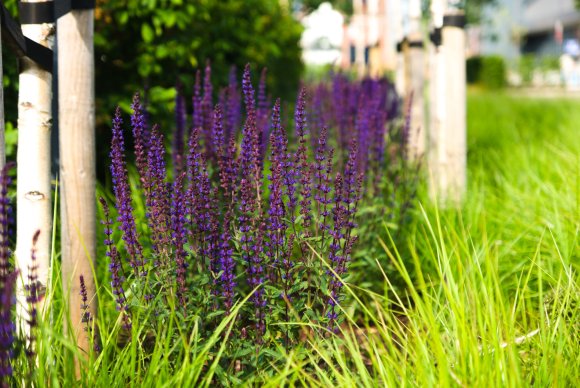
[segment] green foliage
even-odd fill
[[[99,134],[103,136],[103,129],[110,126],[110,113],[113,107],[120,104],[128,107],[129,102],[126,97],[151,85],[159,85],[155,90],[150,90],[149,99],[153,115],[163,120],[160,114],[171,110],[164,108],[173,104],[174,95],[172,89],[179,79],[184,85],[194,85],[195,70],[203,67],[207,61],[211,61],[214,80],[220,85],[225,85],[230,66],[237,65],[239,76],[244,65],[249,62],[257,69],[268,67],[268,88],[275,97],[290,98],[295,94],[303,68],[299,43],[302,27],[278,1],[260,0],[199,1],[171,0],[97,1],[95,13],[95,53],[97,126],[101,128]],[[11,82],[5,84],[6,120],[15,124],[17,119],[17,86],[18,74],[16,61],[13,54],[4,50],[4,72]],[[16,0],[7,0],[5,4],[13,15],[17,15]],[[154,107],[162,107],[158,113]],[[106,140],[97,143],[107,144]]]
[[[506,84],[506,68],[504,59],[499,56],[478,56],[467,59],[466,64],[466,73],[467,83],[472,84],[480,83],[487,88],[492,89],[498,89],[504,87]]]
[[[486,56],[482,58],[480,79],[482,84],[486,87],[490,89],[498,89],[504,87],[506,84],[506,69],[505,62],[503,58],[499,56]]]
[[[526,86],[531,84],[533,77],[533,73],[535,66],[535,56],[532,54],[527,54],[521,56],[518,64],[519,70],[522,80],[522,85]]]
[[[532,54],[526,54],[519,57],[518,70],[522,79],[522,84],[525,86],[531,85],[533,78],[535,72],[560,71],[560,64],[558,56],[546,56],[538,57]]]
[[[206,61],[211,61],[214,80],[220,85],[225,85],[230,68],[233,64],[241,70],[248,61],[256,68],[267,67],[269,88],[275,96],[289,97],[295,92],[302,69],[299,45],[301,26],[279,2],[262,0],[203,1],[191,2],[180,0],[141,0],[130,2],[115,0],[105,2],[100,6],[95,26],[95,48],[97,76],[97,94],[100,104],[107,107],[107,112],[122,99],[147,85],[158,85],[168,88],[173,87],[178,78],[185,85],[194,85],[195,69],[205,66]],[[155,96],[151,96],[151,106],[163,107],[171,102],[172,96],[155,101]]]
[[[327,2],[331,3],[334,8],[340,11],[344,14],[348,16],[352,15],[353,11],[353,4],[352,0],[303,0],[301,2],[304,8],[308,13],[318,8],[323,2]]]
[[[475,84],[480,82],[481,80],[482,56],[475,56],[467,59],[466,62],[466,78],[468,84]]]

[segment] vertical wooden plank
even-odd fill
[[[365,13],[366,9],[362,0],[354,0],[353,9],[354,12],[353,16],[357,32],[355,42],[355,61],[357,74],[359,78],[362,78],[365,74],[366,69],[365,62],[366,28],[367,30]]]
[[[423,156],[425,152],[425,140],[426,132],[425,123],[424,104],[425,60],[423,39],[423,35],[421,29],[421,5],[419,0],[412,0],[410,4],[410,31],[408,37],[406,57],[408,61],[407,70],[408,74],[407,81],[407,95],[412,94],[411,127],[409,135],[409,146],[408,155],[413,160],[420,160]]]
[[[439,190],[439,184],[437,181],[441,168],[439,160],[444,160],[443,153],[445,152],[444,133],[446,126],[445,118],[446,116],[446,88],[447,86],[444,50],[441,45],[442,41],[442,36],[443,18],[446,7],[446,0],[432,0],[431,7],[432,33],[440,41],[433,44],[430,51],[430,98],[429,105],[430,113],[429,138],[428,145],[429,155],[428,159],[429,181],[429,190],[431,198],[435,199],[440,195]]]
[[[94,317],[96,309],[95,286],[93,279],[93,265],[96,250],[95,153],[94,59],[93,36],[93,10],[74,10],[59,18],[57,24],[58,50],[58,66],[60,150],[60,168],[62,263],[62,277],[64,292],[68,297],[71,328],[80,349],[88,353],[90,344],[82,326],[81,303],[79,277],[84,276],[90,303],[90,310]]]
[[[405,69],[405,59],[401,44],[396,56],[395,65],[396,65],[395,76],[395,87],[399,96],[404,96],[406,91],[405,78],[406,74]],[[392,21],[393,19],[392,29],[395,39],[398,44],[402,43],[404,38],[403,29],[403,20],[401,6],[401,1],[396,0],[391,3]]]
[[[466,39],[464,27],[465,23],[465,16],[462,11],[450,11],[444,16],[442,35],[446,82],[445,125],[441,128],[441,132],[438,140],[440,149],[438,153],[438,159],[439,170],[436,177],[437,191],[439,198],[443,203],[449,202],[458,204],[464,195],[466,188],[466,83],[465,57]]]
[[[49,283],[49,265],[52,228],[51,175],[50,167],[51,159],[50,141],[52,125],[52,74],[25,56],[20,62],[18,113],[17,190],[16,220],[17,218],[16,264],[21,276],[17,289],[17,313],[19,329],[27,331],[29,326],[25,322],[29,320],[28,307],[24,285],[29,281],[28,276],[32,266],[36,266],[40,302],[37,307],[41,312],[43,307],[43,297]],[[41,24],[22,24],[23,35],[45,47],[52,48],[54,44],[54,23],[43,23]],[[31,262],[32,238],[39,229],[40,233],[36,246],[36,263]],[[36,0],[22,2],[44,2]]]

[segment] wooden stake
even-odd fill
[[[395,87],[399,96],[404,96],[406,92],[405,75],[406,77],[404,54],[402,44],[404,36],[402,28],[403,21],[402,20],[402,14],[400,1],[393,1],[391,5],[392,19],[393,20],[392,27],[393,34],[395,37],[397,43],[401,45],[397,51],[395,61]]]
[[[96,309],[95,286],[93,278],[93,266],[96,250],[95,133],[93,18],[93,10],[74,10],[57,19],[58,53],[59,123],[60,162],[61,160],[60,174],[62,238],[62,277],[64,292],[68,297],[71,328],[80,349],[85,352],[89,352],[90,344],[87,333],[83,331],[79,276],[83,275],[86,284],[91,314],[95,316]]]
[[[426,132],[425,127],[424,102],[424,86],[425,74],[424,49],[420,34],[412,34],[407,45],[409,63],[408,67],[410,75],[409,84],[409,93],[413,93],[411,117],[411,129],[409,135],[409,156],[413,159],[418,160],[422,158],[425,152],[425,136]]]
[[[36,270],[40,302],[36,308],[42,313],[44,295],[49,284],[50,250],[52,231],[51,172],[50,141],[52,122],[52,74],[27,57],[22,57],[20,63],[18,114],[17,191],[17,221],[16,262],[22,281],[18,282],[17,293],[17,315],[19,329],[28,332],[29,313],[25,285],[29,283],[30,270],[36,265]],[[45,47],[52,48],[54,44],[54,23],[43,23],[41,24],[22,24],[23,35]],[[31,261],[32,242],[34,234],[40,229],[40,233],[36,246],[35,263]],[[23,2],[44,2],[44,0],[28,1]]]
[[[445,14],[442,33],[442,51],[446,83],[446,88],[444,123],[439,129],[436,140],[435,158],[432,169],[434,188],[433,192],[442,203],[452,202],[456,204],[460,202],[466,190],[466,94],[465,51],[466,39],[464,30],[465,18],[463,12],[456,11]]]
[[[413,95],[411,113],[411,127],[409,135],[409,147],[408,154],[411,159],[418,160],[422,158],[425,152],[425,136],[424,93],[425,65],[423,37],[420,27],[421,11],[420,2],[417,0],[413,0],[410,7],[411,31],[409,34],[405,50],[406,68],[407,75],[406,80],[407,92],[407,96]]]
[[[428,144],[428,150],[429,188],[431,196],[434,200],[438,195],[438,188],[439,184],[436,181],[437,171],[440,170],[439,163],[439,155],[444,151],[444,147],[440,145],[439,139],[446,126],[445,118],[446,114],[446,89],[447,85],[444,53],[441,44],[442,43],[441,30],[443,26],[443,18],[446,6],[446,0],[432,0],[431,7],[432,31],[434,42],[431,46],[430,51],[430,78],[429,117],[430,121],[428,135],[429,139]]]

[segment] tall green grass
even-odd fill
[[[181,332],[169,316],[167,327],[153,338],[136,333],[148,330],[135,317],[132,340],[124,347],[118,346],[121,323],[115,317],[104,263],[97,257],[100,308],[98,320],[103,352],[91,355],[78,382],[73,368],[76,349],[60,329],[65,312],[61,307],[52,310],[41,327],[39,364],[34,378],[38,386],[201,386],[253,384],[268,386],[484,386],[488,387],[553,386],[574,386],[580,379],[580,238],[580,102],[569,100],[519,100],[508,96],[483,93],[469,97],[469,192],[461,208],[438,209],[422,194],[404,236],[393,243],[393,230],[386,221],[380,226],[376,243],[382,247],[381,254],[369,259],[385,270],[381,277],[383,293],[374,293],[359,284],[348,284],[347,322],[341,327],[341,333],[322,340],[310,335],[316,323],[304,326],[302,346],[291,350],[281,348],[273,355],[270,370],[246,373],[235,364],[225,365],[219,361],[232,320],[222,322],[210,339],[199,338],[199,317],[192,317],[189,332]],[[56,266],[51,297],[55,304],[61,299]]]
[[[296,362],[294,372],[303,383],[360,385],[417,386],[574,386],[580,379],[580,293],[579,271],[580,187],[580,102],[569,100],[518,100],[509,96],[486,94],[470,95],[468,107],[469,127],[469,194],[460,209],[437,209],[424,198],[407,238],[407,246],[395,248],[387,238],[383,245],[385,253],[396,270],[384,275],[387,295],[368,295],[362,290],[351,287],[353,299],[361,295],[371,301],[358,306],[350,321],[352,330],[345,328],[344,338],[313,345],[314,353],[333,367],[315,368],[315,373],[306,373],[304,365]],[[403,279],[406,284],[404,291],[391,285],[389,278]]]

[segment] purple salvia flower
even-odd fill
[[[265,332],[265,314],[266,300],[264,296],[264,291],[263,287],[264,279],[264,272],[262,258],[266,225],[264,222],[260,222],[256,230],[256,231],[251,250],[253,253],[249,259],[249,284],[252,289],[257,288],[251,298],[255,309],[256,335],[256,340],[260,345],[263,341],[262,336]]]
[[[261,257],[263,249],[263,238],[265,231],[265,223],[257,219],[261,213],[256,208],[255,188],[251,180],[242,177],[240,184],[240,201],[238,222],[240,234],[241,251],[241,255],[247,267],[248,280],[248,284],[252,289],[259,287],[252,296],[251,300],[255,309],[256,337],[256,342],[261,343],[261,336],[265,329],[263,319],[265,300],[263,296],[263,289],[260,287],[263,282],[263,269],[261,261]],[[258,228],[254,227],[258,222]]]
[[[336,274],[330,273],[329,290],[330,294],[328,300],[327,317],[329,321],[329,327],[335,329],[337,314],[335,307],[339,301],[341,289],[343,285],[340,279],[336,275],[341,276],[346,273],[346,268],[349,261],[352,248],[357,238],[351,234],[356,225],[354,220],[360,195],[363,178],[363,174],[357,172],[356,166],[357,150],[357,142],[353,139],[351,143],[349,158],[345,167],[344,178],[337,174],[335,182],[335,197],[333,213],[334,228],[329,232],[332,237],[329,252],[329,257],[333,269]]]
[[[92,315],[90,311],[90,307],[87,290],[84,278],[82,274],[79,277],[80,288],[81,304],[81,321],[83,324],[84,330],[87,334],[89,341],[92,341],[93,345],[93,350],[99,353],[100,349],[94,328],[94,320]]]
[[[208,60],[205,69],[203,87],[203,95],[201,107],[202,111],[202,132],[204,136],[205,154],[206,160],[211,161],[215,156],[215,151],[213,143],[213,136],[212,132],[213,128],[213,88],[211,82],[211,67]]]
[[[233,138],[235,141],[236,133],[241,121],[241,100],[240,93],[238,89],[236,70],[236,66],[232,66],[230,71],[229,80],[229,84],[226,90],[226,101],[225,110],[226,114],[225,137],[227,143]]]
[[[183,307],[186,303],[186,287],[187,255],[185,248],[187,238],[185,226],[186,220],[185,201],[183,189],[183,183],[186,173],[183,172],[178,175],[173,184],[171,195],[172,195],[171,205],[172,245],[174,249],[173,255],[175,260],[175,269],[177,285],[177,295]]]
[[[203,123],[202,102],[203,100],[201,90],[201,72],[198,70],[196,73],[196,77],[193,94],[192,101],[193,109],[192,124],[192,128],[203,128]]]
[[[120,228],[123,232],[123,239],[125,242],[126,249],[130,257],[130,264],[136,275],[141,267],[144,271],[142,257],[142,249],[138,240],[131,199],[131,193],[128,181],[125,159],[124,139],[123,134],[121,112],[119,107],[117,107],[113,121],[113,125],[112,130],[113,134],[110,154],[111,162],[111,170],[113,185],[119,216]]]
[[[229,231],[229,221],[224,224],[224,230],[220,236],[219,247],[219,268],[221,272],[220,281],[224,306],[226,315],[229,315],[234,302],[235,292],[235,262],[233,258],[233,251],[230,245],[231,235]]]
[[[30,359],[34,358],[36,354],[35,349],[35,331],[38,326],[38,311],[37,306],[40,301],[40,287],[41,285],[38,279],[38,267],[36,254],[37,248],[36,248],[40,232],[38,229],[33,236],[31,255],[31,263],[28,267],[28,277],[27,282],[25,285],[26,297],[26,301],[28,305],[28,317],[27,322],[29,329],[28,333],[26,354]]]
[[[11,272],[11,268],[9,260],[11,254],[10,249],[10,227],[9,229],[12,208],[11,210],[10,201],[8,195],[8,188],[11,183],[11,179],[8,173],[16,164],[12,162],[8,162],[1,171],[0,180],[0,281],[5,280],[4,276],[8,276]]]
[[[333,79],[332,87],[333,91],[333,106],[335,114],[334,118],[336,127],[338,128],[338,143],[342,149],[345,148],[348,143],[349,114],[348,105],[348,82],[345,76],[340,74],[336,74]]]
[[[141,184],[144,190],[148,190],[145,186],[145,179],[147,172],[147,151],[149,140],[149,130],[146,134],[146,120],[143,107],[140,102],[140,97],[138,93],[133,96],[133,101],[131,107],[133,111],[131,118],[131,123],[134,141],[135,155],[135,160],[140,179]]]
[[[308,120],[311,124],[310,129],[310,137],[312,149],[316,150],[317,146],[317,140],[320,135],[319,131],[323,128],[327,126],[327,121],[324,115],[324,109],[323,105],[325,96],[325,89],[322,84],[317,86],[314,90],[311,108],[308,112]]]
[[[259,135],[260,149],[260,162],[261,164],[266,154],[269,137],[269,129],[268,114],[270,109],[266,93],[266,85],[267,67],[262,70],[259,86],[258,93],[257,120],[257,126]]]
[[[253,87],[251,83],[250,68],[249,64],[246,65],[243,77],[242,87],[247,117],[243,129],[243,134],[241,150],[241,161],[240,165],[242,175],[252,172],[252,179],[256,189],[256,195],[258,195],[259,187],[261,180],[260,146],[259,141],[260,138],[258,132],[256,120],[256,113],[254,91]],[[262,205],[258,201],[258,206]]]
[[[151,130],[149,108],[149,98],[150,88],[149,83],[150,82],[146,81],[144,89],[143,101],[141,105],[141,110],[143,122],[143,138],[145,149],[147,149],[149,145],[150,131]]]
[[[120,256],[112,238],[112,221],[108,204],[104,198],[100,196],[99,200],[102,206],[104,214],[104,218],[101,222],[104,226],[104,230],[105,238],[104,243],[107,248],[107,252],[106,254],[110,260],[109,268],[111,275],[111,286],[117,308],[123,315],[124,327],[129,331],[131,327],[131,324],[128,313],[127,301],[123,287],[125,277]]]
[[[329,296],[327,300],[326,312],[326,316],[328,320],[328,327],[334,330],[338,315],[335,308],[338,302],[342,283],[338,277],[342,275],[339,269],[343,268],[342,262],[345,258],[341,253],[341,241],[344,237],[344,230],[346,217],[341,194],[343,191],[343,179],[341,175],[337,174],[335,180],[335,196],[333,212],[333,218],[334,224],[333,228],[329,230],[332,240],[329,247],[329,256],[330,264],[335,273],[328,271],[327,273],[330,278],[328,287],[329,291]]]
[[[354,223],[354,214],[356,211],[356,206],[361,188],[363,175],[359,173],[357,168],[358,144],[354,138],[351,142],[349,157],[344,172],[344,184],[342,196],[342,200],[345,206],[346,216],[349,219],[347,227],[351,228],[357,227]]]
[[[295,217],[295,211],[297,203],[297,198],[296,177],[294,169],[294,164],[288,151],[288,142],[285,131],[281,124],[280,113],[280,100],[277,99],[274,106],[272,116],[272,152],[272,160],[279,164],[282,172],[282,180],[288,200],[286,216],[294,223]]]
[[[177,175],[184,169],[184,140],[186,125],[186,116],[185,99],[182,93],[181,85],[177,85],[176,89],[175,110],[175,129],[173,135],[173,140],[172,155],[173,165]]]
[[[357,142],[359,146],[358,149],[357,162],[360,171],[366,171],[368,159],[368,151],[371,144],[370,116],[372,111],[372,101],[369,102],[368,99],[363,96],[360,101],[355,126],[358,137]]]
[[[199,136],[200,128],[193,128],[191,135],[188,142],[187,167],[187,176],[189,184],[187,189],[186,198],[186,215],[192,227],[197,222],[196,218],[197,216],[196,207],[199,200],[200,180],[202,157],[199,148]],[[193,228],[190,228],[190,234],[194,233]]]
[[[224,121],[223,119],[222,106],[217,104],[214,111],[214,142],[216,145],[220,183],[220,187],[222,188],[226,202],[230,206],[232,197],[235,190],[236,170],[234,166],[236,150],[234,139],[230,139],[228,144],[226,144],[226,136],[223,125]]]
[[[224,166],[225,159],[224,159],[226,151],[225,135],[223,125],[223,116],[222,107],[219,103],[214,108],[212,124],[213,122],[212,136],[213,134],[213,142],[215,149],[218,165],[220,172],[225,169],[225,164]]]
[[[305,236],[308,237],[309,233],[309,228],[311,224],[311,181],[312,173],[308,159],[307,153],[306,126],[306,91],[303,87],[298,98],[295,114],[295,118],[296,132],[299,144],[294,163],[295,166],[296,176],[300,183],[301,189],[300,213],[303,217],[303,227]]]
[[[269,187],[270,193],[270,207],[268,211],[268,232],[269,242],[267,242],[269,263],[272,268],[278,268],[280,258],[283,253],[284,241],[286,226],[284,219],[285,214],[284,210],[283,193],[282,188],[283,184],[282,179],[282,162],[278,156],[277,136],[280,134],[276,131],[273,131],[270,137],[272,146],[271,157],[271,173],[269,177],[270,183]]]
[[[89,326],[91,319],[88,300],[88,295],[84,278],[85,277],[81,274],[79,277],[80,288],[81,304],[80,308],[82,312],[81,317],[81,322],[85,325],[84,330],[87,331],[89,330]]]
[[[0,178],[0,387],[10,387],[10,380],[13,371],[11,362],[13,355],[13,351],[14,335],[16,327],[12,319],[12,311],[15,301],[14,291],[19,272],[12,270],[9,262],[10,254],[9,228],[10,212],[11,210],[8,195],[8,190],[11,180],[7,173],[14,167],[15,163],[7,163],[2,170]]]
[[[331,176],[333,156],[333,149],[329,150],[327,155],[327,129],[323,126],[318,142],[318,146],[315,153],[315,163],[313,176],[315,192],[314,197],[319,218],[318,230],[321,236],[321,244],[320,248],[322,249],[324,244],[324,236],[325,232],[328,227],[326,224],[327,216],[329,215],[328,206],[333,202],[330,197],[331,189]]]
[[[147,180],[150,190],[148,198],[146,196],[147,212],[149,216],[149,223],[152,233],[151,238],[155,252],[159,255],[163,263],[167,264],[168,257],[170,253],[170,229],[169,194],[167,185],[165,183],[166,178],[165,149],[163,135],[160,133],[158,125],[154,125],[151,132],[150,148],[148,154],[148,171]]]
[[[12,319],[12,310],[15,300],[14,289],[18,275],[18,271],[2,274],[2,280],[0,280],[0,386],[2,388],[11,386],[10,381],[13,371],[12,365],[14,337],[16,327]]]

